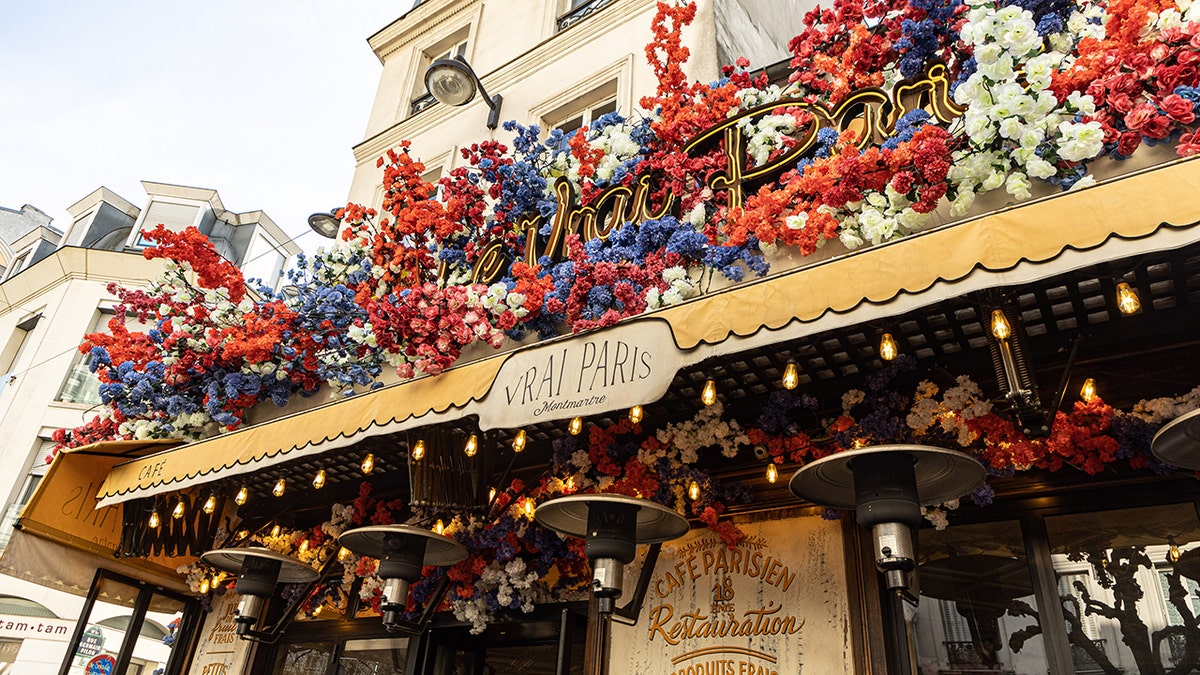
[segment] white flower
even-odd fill
[[[808,219],[808,214],[806,211],[802,211],[797,214],[787,216],[785,219],[785,225],[788,229],[795,230],[802,230],[806,227]]]
[[[1024,200],[1030,198],[1030,192],[1031,184],[1026,175],[1020,172],[1015,172],[1010,174],[1005,182],[1005,188],[1008,193],[1019,200]]]
[[[1104,133],[1099,121],[1086,122],[1088,123],[1064,122],[1060,123],[1058,129],[1061,140],[1057,153],[1060,158],[1067,161],[1084,161],[1098,156],[1103,148]]]

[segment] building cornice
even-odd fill
[[[482,0],[453,0],[445,3],[434,2],[421,4],[386,27],[368,38],[368,42],[381,64],[386,62],[387,58],[406,46],[419,41],[425,36],[436,32],[446,24],[469,12],[474,6],[479,4]]]
[[[0,315],[27,305],[36,297],[70,280],[81,279],[92,281],[112,282],[116,281],[136,285],[146,285],[163,270],[164,264],[162,260],[147,260],[139,253],[118,252],[69,246],[61,248],[13,277],[0,284]]]

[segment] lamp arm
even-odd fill
[[[490,129],[496,129],[499,122],[499,116],[503,98],[501,94],[489,95],[483,84],[481,79],[474,69],[461,54],[453,57],[465,65],[481,95],[489,108],[489,114],[486,126]]]
[[[639,578],[633,594],[629,602],[625,605],[616,609],[613,614],[614,618],[618,618],[627,625],[636,625],[639,617],[648,587],[662,547],[662,543],[656,543],[651,545],[644,560]]]

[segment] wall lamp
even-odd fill
[[[228,548],[209,551],[199,557],[202,562],[220,570],[237,575],[235,591],[242,595],[235,614],[236,633],[239,637],[257,639],[262,635],[253,628],[260,620],[267,599],[271,597],[277,584],[309,583],[318,579],[318,572],[297,560],[262,547]]]
[[[674,510],[651,501],[616,494],[582,494],[557,498],[544,503],[538,507],[535,518],[541,525],[561,534],[584,539],[586,555],[593,568],[592,586],[600,614],[613,614],[615,598],[621,595],[623,584],[623,567],[635,558],[637,544],[657,544],[681,537],[689,531],[689,522]]]
[[[502,100],[502,95],[489,96],[480,79],[468,62],[461,56],[449,59],[439,59],[430,64],[425,73],[424,80],[427,91],[439,102],[452,106],[462,106],[473,100],[477,88],[490,109],[487,122],[488,129],[497,129]]]

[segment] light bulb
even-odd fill
[[[445,526],[443,520],[438,519],[435,524],[433,528],[433,532],[439,535],[444,534]]]
[[[320,489],[324,487],[326,483],[326,472],[324,469],[320,469],[316,474],[312,482],[313,487],[316,489]]]
[[[338,552],[337,556],[338,560],[343,562],[349,558],[351,552],[348,548],[341,547]]]
[[[1141,309],[1141,305],[1139,297],[1136,291],[1126,282],[1121,282],[1117,284],[1116,291],[1117,304],[1119,309],[1122,314],[1129,315],[1135,314]]]
[[[799,385],[799,376],[797,364],[793,361],[789,361],[786,366],[782,378],[782,386],[788,390],[793,390]]]
[[[715,403],[717,399],[717,395],[715,381],[711,379],[706,381],[703,389],[701,399],[704,405],[711,405]]]
[[[425,444],[423,439],[418,439],[411,449],[410,456],[413,461],[420,461],[425,455]]]
[[[1167,556],[1169,561],[1172,563],[1178,562],[1181,556],[1181,552],[1179,547],[1173,537],[1168,537],[1169,547]]]
[[[571,435],[578,435],[581,433],[583,425],[581,417],[573,417],[569,423],[568,430]]]
[[[374,469],[375,463],[374,455],[372,453],[368,453],[364,458],[360,467],[363,474],[367,475],[371,474]]]
[[[496,496],[496,489],[493,487],[489,489],[488,500],[489,504],[494,501]]]
[[[1091,402],[1096,395],[1095,382],[1093,378],[1087,378],[1084,383],[1081,389],[1080,394],[1081,399],[1085,402]]]
[[[151,529],[155,529],[159,528],[161,522],[160,517],[157,510],[152,510],[148,520],[148,524]]]
[[[640,423],[644,416],[644,411],[642,405],[636,405],[630,408],[628,415],[629,420],[633,423]]]
[[[564,490],[567,492],[571,492],[575,491],[576,487],[574,476],[568,476],[564,483]]]
[[[318,605],[312,610],[311,615],[314,618],[320,615],[323,609],[324,605]]]
[[[527,441],[527,434],[524,429],[520,429],[513,438],[512,445],[512,449],[514,453],[520,453],[524,451]]]
[[[201,595],[205,595],[209,593],[211,589],[211,583],[209,578],[205,576],[200,583],[199,592]]]
[[[239,506],[243,505],[247,502],[248,498],[248,488],[244,486],[239,489],[234,499],[235,503]]]
[[[882,360],[889,361],[894,360],[898,354],[898,346],[891,333],[885,331],[882,335],[879,350],[879,355]]]
[[[464,451],[467,457],[472,457],[476,456],[478,449],[478,438],[476,434],[471,434],[468,439],[465,446]]]
[[[277,524],[273,526],[270,537],[278,537],[281,531],[281,526]]]
[[[298,554],[303,554],[307,552],[309,548],[309,543],[307,539],[303,540],[298,548]]]
[[[177,520],[181,519],[185,514],[186,509],[182,497],[177,503],[174,508],[172,512],[172,517]]]
[[[700,496],[700,487],[698,483],[694,480],[689,483],[688,490],[688,495],[691,500],[694,501],[698,500]]]
[[[277,497],[281,497],[285,493],[286,487],[286,483],[285,478],[281,477],[274,486],[272,490],[273,495]]]
[[[778,471],[774,462],[768,463],[766,474],[766,478],[769,483],[775,483],[778,478]]]
[[[216,497],[214,493],[210,493],[202,507],[203,512],[206,514],[211,514],[215,511],[216,505]]]
[[[523,506],[524,512],[527,518],[532,519],[535,513],[535,504],[532,498],[526,498]]]
[[[1009,338],[1011,334],[1011,327],[1003,311],[996,309],[992,311],[991,320],[991,329],[995,338],[999,340],[1005,340]]]

